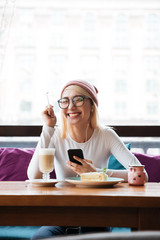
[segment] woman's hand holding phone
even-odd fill
[[[57,119],[54,112],[53,107],[52,105],[48,104],[45,109],[42,113],[42,115],[47,126],[55,128],[53,127],[56,125]]]
[[[79,175],[82,173],[89,172],[95,172],[96,170],[96,169],[93,164],[91,160],[84,159],[77,156],[75,156],[76,152],[78,156],[78,151],[81,156],[82,157],[83,157],[83,153],[79,151],[81,149],[70,149],[72,150],[68,150],[68,154],[71,161],[67,161],[67,166]],[[75,154],[74,153],[75,151]]]

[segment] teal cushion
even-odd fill
[[[0,239],[30,239],[33,235],[40,227],[38,226],[0,226]]]
[[[119,228],[121,227],[117,228],[119,227],[114,227],[113,229],[112,227],[112,232],[131,232],[131,228]]]
[[[125,169],[123,165],[112,155],[111,155],[109,159],[108,168],[109,169],[116,169],[121,170]],[[128,149],[130,150],[131,148],[131,143],[127,143],[129,144],[125,144]]]

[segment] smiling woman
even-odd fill
[[[58,101],[61,108],[62,123],[62,127],[56,127],[56,116],[53,109],[53,106],[49,105],[46,108],[43,112],[43,116],[45,121],[39,141],[28,168],[28,176],[30,179],[41,178],[41,174],[38,166],[39,160],[39,152],[41,148],[56,148],[55,157],[55,172],[58,179],[63,180],[69,177],[75,177],[84,173],[97,172],[103,172],[103,168],[107,168],[110,155],[113,154],[124,167],[127,170],[117,170],[107,169],[106,172],[109,177],[118,177],[127,181],[128,179],[128,165],[141,165],[137,158],[129,151],[113,129],[104,126],[100,124],[100,121],[97,121],[98,111],[98,89],[88,82],[80,80],[75,80],[67,83],[63,88],[61,94],[61,99]],[[42,237],[56,236],[56,234],[66,234],[66,228],[58,227],[42,227],[32,239],[37,239]],[[68,160],[68,152],[70,148],[75,150],[80,149],[83,151],[84,158],[80,158],[79,156],[73,156],[74,159],[82,164]],[[95,232],[97,230],[94,228],[89,230]],[[107,229],[100,228],[99,230],[103,231]],[[145,171],[145,177],[147,181],[147,174]],[[46,235],[49,233],[50,231],[50,235]]]
[[[64,86],[61,93],[61,97],[67,95],[67,94],[71,94],[73,95],[77,93],[78,94],[82,94],[83,98],[83,100],[80,105],[78,103],[78,106],[74,105],[73,99],[75,96],[72,99],[73,106],[78,107],[85,105],[85,109],[89,107],[90,109],[89,115],[90,121],[92,127],[95,128],[98,126],[98,113],[97,109],[98,103],[98,98],[97,96],[98,90],[93,86],[89,83],[85,81],[81,81],[80,80],[76,81],[71,81]],[[68,105],[68,111],[66,111],[68,117],[69,115],[70,119],[74,119],[72,120],[77,119],[76,116],[81,115],[83,112],[79,111],[80,112],[76,112],[74,111],[78,109],[77,108],[73,109],[75,108],[72,109],[72,105]],[[61,112],[62,116],[62,137],[64,137],[65,139],[67,128],[68,127],[69,129],[69,124],[67,127],[67,123],[65,115],[65,111],[63,111]],[[86,120],[87,121],[86,124],[85,128],[86,130],[85,139],[81,141],[87,140],[86,137],[87,134],[88,136],[89,127],[87,119]],[[79,121],[81,121],[81,118],[79,118]],[[84,112],[84,113],[85,116],[86,112]],[[73,91],[74,89],[74,93]],[[87,101],[87,105],[86,103]],[[86,117],[87,118],[87,114]]]

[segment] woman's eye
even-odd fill
[[[68,103],[68,100],[62,100],[61,103],[63,104]]]
[[[75,99],[76,102],[80,102],[84,100],[83,99],[82,97],[79,97]]]

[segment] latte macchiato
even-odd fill
[[[49,148],[42,148],[44,149],[40,149],[39,152],[39,168],[42,173],[49,173],[53,171],[54,167],[54,159],[55,149],[51,148],[53,149]]]

